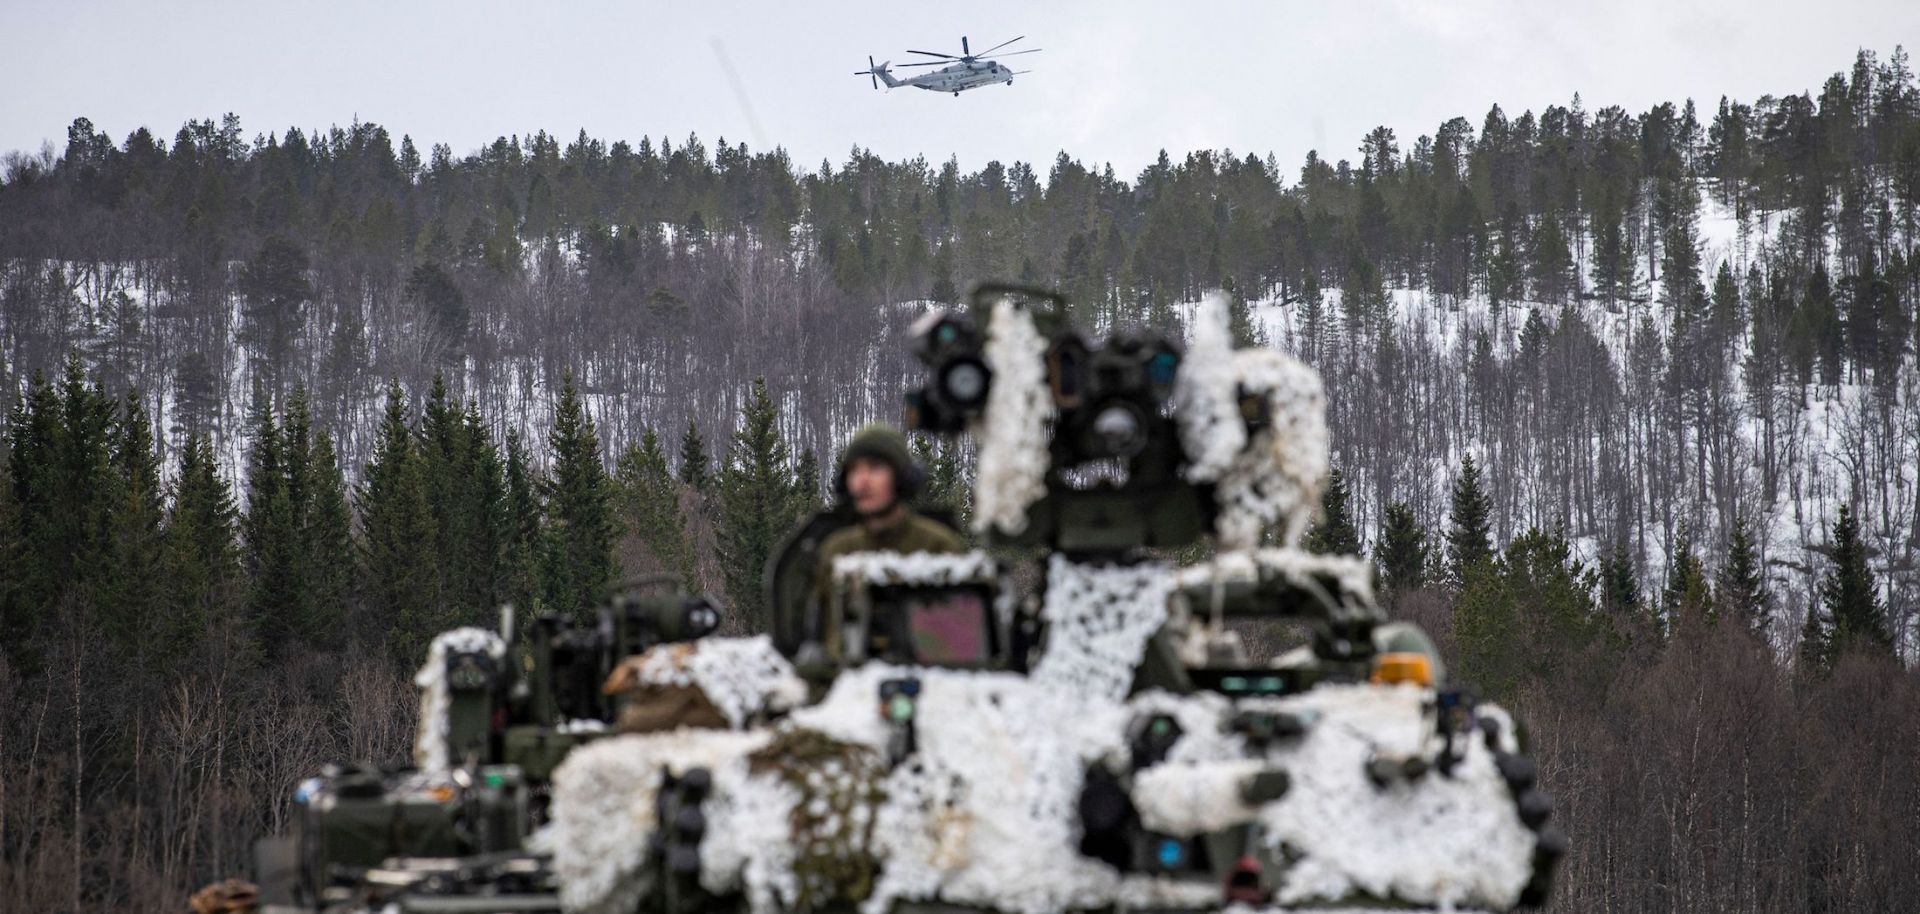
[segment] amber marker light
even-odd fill
[[[1412,683],[1430,688],[1434,683],[1433,668],[1431,660],[1426,654],[1415,652],[1386,652],[1378,655],[1375,659],[1371,681],[1380,684]]]

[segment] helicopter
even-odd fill
[[[962,36],[962,55],[911,50],[907,52],[941,59],[940,60],[903,63],[902,68],[940,66],[941,69],[903,79],[895,77],[890,70],[890,60],[875,64],[871,55],[867,70],[855,71],[855,75],[868,75],[876,90],[883,81],[888,89],[910,86],[931,91],[945,91],[957,96],[963,91],[993,84],[1012,84],[1013,77],[1031,71],[1015,71],[995,60],[993,53],[1024,39],[1024,35],[1004,42],[978,54],[971,52],[968,37]],[[1042,49],[1035,48],[997,55],[1001,57],[1037,52]]]

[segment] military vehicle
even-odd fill
[[[833,561],[829,587],[812,581],[819,542],[853,518],[833,510],[805,520],[773,554],[766,570],[768,634],[720,638],[718,606],[657,579],[631,583],[590,620],[503,615],[498,630],[461,628],[436,637],[416,680],[422,693],[413,767],[404,770],[330,769],[299,787],[295,834],[261,842],[256,875],[267,910],[317,912],[989,912],[1435,909],[1504,910],[1543,903],[1565,845],[1510,715],[1450,680],[1428,637],[1378,609],[1367,561],[1297,550],[1329,466],[1319,375],[1275,350],[1233,348],[1222,301],[1201,304],[1186,342],[1125,333],[1090,342],[1065,321],[1065,300],[1041,290],[987,285],[964,314],[930,313],[913,331],[928,383],[907,395],[908,425],[929,433],[971,435],[977,454],[972,526],[981,549],[956,555],[857,553]],[[1291,620],[1305,642],[1275,658],[1250,658],[1238,631],[1247,619]]]

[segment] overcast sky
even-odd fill
[[[1276,154],[1290,172],[1310,148],[1330,158],[1351,157],[1364,131],[1385,123],[1407,143],[1458,113],[1476,124],[1496,100],[1511,114],[1581,96],[1589,109],[1616,103],[1636,111],[1662,100],[1695,97],[1707,114],[1723,93],[1744,99],[1809,89],[1850,64],[1857,49],[1920,44],[1918,0],[1511,2],[1456,0],[1357,2],[820,3],[701,0],[667,3],[296,0],[0,0],[0,151],[64,144],[66,124],[82,114],[118,139],[142,124],[169,138],[184,120],[236,112],[248,134],[373,120],[426,146],[443,141],[463,155],[496,136],[544,129],[568,140],[580,130],[609,139],[688,135],[786,147],[805,168],[863,145],[888,158],[956,156],[970,170],[991,159],[1045,161],[1061,150],[1131,176],[1163,147],[1176,155],[1199,146]],[[905,48],[956,52],[963,33],[979,48],[1019,35],[1045,51],[1007,60],[1031,74],[956,97],[913,89],[876,92],[855,73],[868,59],[911,60]]]

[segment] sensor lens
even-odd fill
[[[1138,452],[1145,444],[1142,423],[1134,410],[1125,406],[1116,405],[1103,408],[1094,419],[1093,430],[1107,453],[1117,456],[1130,456]]]
[[[987,378],[985,368],[978,363],[970,360],[954,362],[945,372],[943,383],[947,395],[952,402],[965,406],[975,405],[983,401],[986,394]]]

